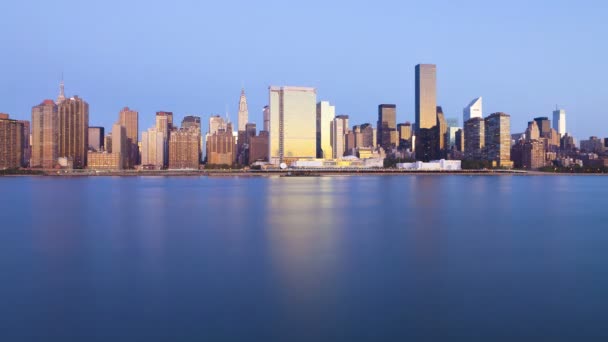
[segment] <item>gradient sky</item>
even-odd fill
[[[376,121],[378,103],[397,103],[397,122],[414,121],[414,66],[419,63],[433,63],[438,65],[438,101],[447,117],[458,117],[462,122],[462,108],[477,96],[484,96],[484,116],[499,110],[512,115],[512,133],[523,131],[527,122],[536,116],[550,116],[557,103],[567,111],[568,130],[579,139],[593,135],[608,136],[608,109],[604,102],[608,99],[608,42],[608,6],[605,1],[421,1],[339,1],[317,0],[295,1],[179,1],[114,1],[23,0],[0,2],[0,111],[19,119],[30,119],[31,107],[46,98],[56,98],[60,79],[63,71],[67,96],[78,95],[90,103],[90,126],[102,125],[109,129],[123,106],[128,106],[140,112],[140,131],[150,127],[158,110],[174,111],[178,123],[187,114],[200,115],[206,122],[210,114],[224,114],[227,109],[235,122],[240,89],[244,83],[248,98],[251,121],[262,124],[261,108],[267,104],[269,85],[296,85],[317,87],[319,100],[328,100],[336,106],[337,113],[350,115],[352,124]]]

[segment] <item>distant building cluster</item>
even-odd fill
[[[398,120],[397,106],[393,104],[378,104],[375,126],[370,123],[353,124],[347,114],[337,112],[336,106],[325,100],[318,100],[315,87],[270,86],[268,90],[268,105],[263,108],[263,125],[259,128],[250,120],[246,94],[241,89],[236,126],[226,117],[211,115],[207,121],[196,115],[185,116],[180,125],[175,124],[173,111],[156,111],[154,125],[140,132],[138,111],[125,107],[119,111],[114,125],[107,130],[100,126],[89,126],[89,104],[79,96],[66,97],[62,80],[57,100],[45,100],[31,108],[31,121],[13,120],[6,114],[0,114],[0,169],[13,168],[120,170],[135,169],[151,170],[176,169],[196,170],[202,166],[223,168],[252,166],[267,168],[291,167],[296,168],[385,168],[385,160],[392,161],[392,167],[416,170],[457,170],[466,164],[480,167],[534,169],[550,166],[607,166],[608,139],[593,137],[581,141],[579,147],[567,130],[565,110],[556,108],[551,118],[542,116],[530,120],[524,133],[511,133],[511,115],[497,112],[484,117],[482,96],[475,98],[463,109],[462,126],[457,118],[447,116],[437,101],[437,66],[432,64],[420,64],[415,67],[415,119],[413,123]]]

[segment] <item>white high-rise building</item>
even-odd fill
[[[165,155],[165,147],[164,132],[159,131],[155,128],[151,128],[146,131],[142,132],[142,141],[141,162],[142,166],[150,167],[151,165],[155,169],[162,169],[164,165]]]
[[[556,109],[553,113],[553,127],[560,135],[560,137],[562,137],[567,133],[566,128],[566,111],[562,109],[556,108]]]
[[[316,120],[317,158],[331,159],[333,157],[331,137],[331,123],[335,117],[335,106],[331,106],[328,101],[322,101],[317,103]]]
[[[349,117],[346,115],[337,115],[331,123],[331,140],[333,155],[333,159],[338,159],[343,157],[345,152],[345,135],[348,131],[349,123]]]
[[[244,89],[242,89],[239,102],[238,119],[238,131],[245,131],[246,129],[246,125],[248,122],[248,109],[246,97]]]
[[[280,87],[270,86],[269,91],[269,111],[270,115],[269,150],[269,161],[276,165],[284,162],[289,164],[293,161],[304,158],[316,158],[316,89],[305,87]]]
[[[464,108],[463,113],[463,123],[473,118],[481,118],[483,117],[482,106],[482,97],[479,97],[474,100],[466,107]]]

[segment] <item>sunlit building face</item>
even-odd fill
[[[270,142],[269,149],[270,161],[276,164],[284,161],[288,159],[309,158],[316,158],[316,89],[312,88],[296,87],[270,87]]]

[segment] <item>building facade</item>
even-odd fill
[[[465,159],[478,160],[484,159],[485,155],[485,123],[483,118],[475,117],[465,122],[464,129],[464,149]]]
[[[8,114],[0,113],[0,169],[11,168],[18,168],[23,166],[24,142],[23,136],[24,134],[24,125],[20,121],[10,119]]]
[[[159,132],[156,128],[151,128],[142,133],[142,143],[141,160],[142,168],[160,170],[165,167],[164,160],[165,162],[165,151],[164,146],[166,145],[163,132]]]
[[[125,161],[125,168],[134,168],[139,162],[140,157],[139,154],[138,142],[139,142],[138,136],[139,132],[138,121],[138,112],[127,107],[125,107],[120,111],[118,123],[125,128],[126,140],[126,145],[125,154],[123,158]]]
[[[438,159],[439,141],[436,130],[437,122],[436,75],[436,65],[430,64],[420,64],[415,67],[415,116],[416,120],[415,141],[416,160],[427,161]]]
[[[84,168],[87,164],[88,138],[89,112],[89,105],[81,98],[74,96],[59,103],[58,108],[59,119],[58,142],[58,155],[72,161],[74,168]]]
[[[239,101],[238,120],[238,131],[245,131],[247,127],[245,127],[248,122],[248,108],[247,101],[244,89],[242,89],[241,92]]]
[[[567,133],[566,126],[566,111],[562,109],[557,108],[553,113],[553,127],[560,135],[560,137],[562,137]]]
[[[231,131],[232,130],[219,129],[218,131],[208,136],[207,143],[207,164],[212,165],[225,165],[230,166],[234,164],[236,160],[236,148],[235,139]]]
[[[494,162],[499,166],[510,167],[512,166],[510,154],[511,148],[510,115],[499,112],[489,115],[485,120],[485,140],[486,156],[487,160]]]
[[[331,129],[331,146],[333,155],[332,156],[333,159],[338,159],[344,156],[346,151],[346,144],[345,137],[349,130],[349,119],[348,115],[337,115],[331,123],[330,127]]]
[[[198,170],[200,164],[199,160],[200,156],[200,130],[196,128],[190,128],[186,129],[181,129],[172,131],[169,140],[169,158],[168,169],[194,169]]]
[[[478,97],[470,102],[468,106],[466,106],[463,110],[463,122],[467,122],[469,120],[473,118],[483,118],[483,108],[482,97]]]
[[[91,151],[100,152],[104,150],[104,145],[105,127],[97,127],[89,126],[88,133],[88,149]]]
[[[269,91],[270,133],[269,154],[270,162],[275,165],[303,158],[315,158],[317,154],[316,147],[316,89],[304,87],[280,87],[270,86]]]
[[[392,104],[382,104],[378,106],[378,119],[377,124],[378,144],[386,150],[388,150],[398,145],[398,136],[396,120],[396,105]]]
[[[32,156],[30,160],[30,167],[35,168],[42,168],[49,169],[53,168],[57,165],[59,133],[59,121],[58,108],[56,104],[53,100],[44,100],[42,103],[32,108]]]
[[[316,104],[316,141],[317,151],[316,158],[331,159],[333,155],[331,137],[331,124],[335,117],[335,106],[330,105],[330,103],[326,101],[322,101]]]

